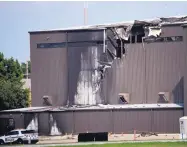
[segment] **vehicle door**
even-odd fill
[[[6,143],[10,143],[16,141],[17,140],[19,136],[19,132],[17,131],[12,131],[8,133],[5,135],[5,141]]]

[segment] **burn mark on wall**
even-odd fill
[[[37,48],[40,49],[58,48],[67,47],[68,57],[67,61],[68,65],[68,95],[67,106],[78,105],[88,105],[107,104],[106,96],[104,96],[103,91],[109,87],[103,84],[103,80],[109,80],[106,78],[106,74],[109,69],[116,73],[111,76],[118,76],[118,74],[121,74],[120,67],[126,61],[125,58],[128,54],[128,44],[135,44],[139,43],[144,49],[144,43],[163,42],[174,42],[183,40],[182,36],[172,36],[162,37],[162,25],[170,24],[175,22],[187,20],[186,17],[181,19],[175,18],[161,18],[153,20],[148,20],[140,21],[136,20],[132,22],[128,23],[124,23],[113,25],[106,25],[94,26],[98,29],[78,30],[72,30],[66,31],[67,37],[66,42],[50,43],[41,43],[37,44]],[[52,102],[48,102],[48,103],[44,105],[53,105]],[[118,94],[113,99],[118,99]],[[129,92],[128,90],[124,91],[118,91],[121,92]],[[113,84],[112,81],[108,83]],[[115,65],[115,69],[112,69]],[[146,100],[143,102],[147,102]]]

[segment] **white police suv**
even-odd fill
[[[15,129],[17,130],[13,130],[9,132],[3,136],[0,137],[0,145],[10,143],[15,143],[17,144],[30,143],[28,144],[33,143],[37,143],[39,141],[38,138],[38,133],[33,130],[19,129]]]

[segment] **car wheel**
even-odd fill
[[[19,144],[23,144],[23,140],[22,139],[18,139],[17,142]]]
[[[4,141],[2,140],[0,140],[0,145],[3,145],[4,143]]]

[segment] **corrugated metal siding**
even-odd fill
[[[38,131],[39,135],[49,135],[50,133],[50,128],[51,130],[49,122],[50,120],[49,113],[45,112],[46,113],[39,113],[38,116]]]
[[[187,76],[184,76],[184,115],[187,116]],[[184,58],[186,64],[187,62],[187,30],[186,26],[183,30],[184,36],[184,48],[185,52],[184,54],[185,58],[184,56],[185,60]],[[187,69],[185,65],[184,70],[184,74],[187,75]]]
[[[75,96],[79,93],[77,92],[78,88],[78,84],[81,82],[79,78],[84,75],[82,75],[81,71],[84,72],[88,71],[87,72],[84,76],[85,76],[86,82],[82,85],[82,89],[84,85],[85,86],[84,88],[88,88],[86,87],[87,81],[89,86],[89,90],[92,90],[92,95],[88,95],[91,93],[86,93],[88,97],[89,101],[92,101],[94,91],[97,89],[96,86],[97,83],[94,83],[93,78],[93,73],[95,69],[95,64],[94,60],[95,60],[94,56],[92,53],[97,51],[98,53],[98,61],[102,51],[102,48],[99,46],[90,46],[86,47],[68,47],[68,72],[69,78],[68,78],[69,100],[70,104],[74,104],[75,102]],[[101,97],[101,93],[100,91],[96,91],[95,95],[96,103],[102,103]],[[81,66],[81,60],[83,60],[83,63]],[[86,89],[84,90],[88,92],[88,89]],[[83,59],[83,57],[87,57],[85,58]],[[86,99],[85,100],[86,102]]]
[[[168,43],[164,42],[162,43],[154,43],[144,44],[146,51],[145,53],[142,43],[134,44],[127,44],[127,55],[121,60],[115,60],[112,65],[112,69],[107,69],[106,75],[101,87],[99,97],[102,97],[102,100],[98,100],[97,103],[101,103],[118,104],[118,93],[130,93],[130,103],[134,104],[141,103],[156,103],[158,100],[158,92],[171,92],[171,102],[179,103],[183,102],[184,90],[183,92],[184,82],[184,70],[186,65],[184,43],[182,42],[172,42]],[[72,47],[68,45],[68,49],[64,48],[58,49],[36,49],[36,43],[55,42],[59,42],[66,41],[66,34],[68,37],[68,42],[87,41],[103,40],[103,31],[83,31],[85,32],[77,31],[76,32],[60,33],[31,34],[31,49],[32,71],[32,93],[33,101],[32,99],[33,106],[42,106],[42,95],[49,95],[53,96],[53,101],[54,105],[66,105],[69,98],[69,104],[74,104],[74,99],[77,92],[77,84],[80,71],[86,69],[81,69],[81,53],[88,57],[88,64],[92,69],[91,53],[87,52],[93,47],[84,46],[84,42],[80,43],[85,47]],[[183,31],[182,27],[163,27],[162,36],[183,36]],[[103,47],[94,47],[99,53],[101,55]],[[113,51],[114,49],[109,42],[106,46]],[[50,38],[47,42],[46,37]]]
[[[74,134],[90,132],[94,133],[99,132],[103,132],[124,133],[133,133],[133,130],[137,130],[139,132],[148,132],[146,131],[161,133],[179,133],[179,118],[183,116],[183,109],[156,109],[150,110],[152,109],[140,110],[141,109],[133,110],[129,109],[129,110],[100,110],[93,111],[95,110],[77,111],[57,112],[53,113],[53,115],[57,123],[58,129],[59,127],[63,134],[64,133],[76,133]],[[40,134],[43,130],[42,134],[46,134],[49,126],[42,126],[42,131],[40,128]],[[41,124],[42,125],[44,124],[40,123],[39,123],[39,129]],[[43,121],[43,115],[39,120],[42,119]],[[45,120],[44,119],[45,123],[47,122],[46,118]],[[45,131],[44,127],[47,129]]]
[[[26,128],[34,117],[36,115],[33,113],[24,113],[24,125],[25,127],[23,128]]]
[[[79,133],[88,132],[89,124],[89,113],[85,111],[75,111],[74,114],[74,132]]]
[[[18,128],[24,128],[24,115],[20,113],[10,113],[12,114],[9,113],[7,114],[0,114],[0,117],[3,118],[13,118],[15,122],[15,129]]]
[[[142,43],[135,44],[131,44],[127,45],[127,52],[126,56],[121,60],[115,60],[112,66],[112,69],[108,69],[106,78],[104,82],[105,94],[108,99],[108,103],[113,104],[118,104],[118,97],[117,97],[119,93],[130,93],[130,103],[136,104],[139,103],[157,103],[158,99],[158,92],[170,92],[171,98],[170,102],[179,103],[183,103],[184,91],[184,72],[186,65],[185,58],[185,54],[186,50],[183,42],[165,42],[161,43],[144,43],[144,48]],[[168,27],[163,28],[164,35],[169,36],[181,36],[183,35],[181,27],[175,27],[172,29]]]
[[[31,61],[32,65],[31,67],[32,73],[31,77],[32,93],[32,106],[42,106],[43,101],[42,98],[44,95],[48,95],[53,97],[52,101],[55,106],[58,105],[66,105],[67,101],[67,50],[66,48],[62,48],[38,49],[37,47],[37,43],[47,43],[66,42],[66,33],[47,33],[43,34],[32,34],[31,37]],[[45,38],[49,38],[48,40]]]
[[[130,95],[130,103],[134,104],[135,103],[143,103],[143,99],[145,94],[144,89],[144,78],[144,51],[141,44],[132,44],[127,46],[127,55],[121,60],[115,60],[113,64],[111,69],[108,69],[105,79],[104,79],[106,83],[104,86],[106,86],[106,95],[109,104],[118,104],[118,94],[121,93],[129,93]]]
[[[183,29],[180,25],[178,26],[163,26],[162,29],[161,35],[162,37],[175,36],[183,36],[183,32],[184,34]]]
[[[153,114],[152,129],[153,132],[168,133],[175,133],[179,132],[179,118],[183,116],[183,111],[179,110],[153,110]]]
[[[89,132],[111,132],[112,130],[112,121],[113,123],[112,117],[112,113],[109,111],[90,111],[86,113],[89,113]]]
[[[49,135],[51,130],[49,113],[52,113],[52,115],[57,124],[57,126],[63,134],[68,133],[74,133],[74,134],[90,132],[102,132],[125,133],[133,133],[133,129],[142,132],[151,131],[149,132],[166,133],[179,133],[179,118],[183,116],[183,109],[149,109],[141,110],[143,109],[131,110],[133,109],[125,110],[114,109],[112,110],[93,110],[75,111],[53,112],[46,112],[38,113],[38,126],[40,135]],[[25,113],[21,116],[26,119],[20,119],[20,113],[13,113],[12,116],[15,120],[16,128],[24,128],[24,124],[28,124],[29,121],[35,113]],[[9,114],[0,114],[0,118],[5,117],[9,118]],[[2,125],[0,129],[1,130]]]
[[[146,103],[157,103],[159,96],[158,98],[158,93],[161,92],[170,92],[171,96],[171,101],[169,102],[178,103],[183,103],[184,93],[184,71],[186,63],[185,62],[185,57],[184,59],[185,52],[183,46],[183,42],[172,42],[170,43],[159,43],[145,44],[146,54],[146,85],[147,99]]]
[[[96,69],[95,70],[97,60],[100,60],[101,52],[102,54],[103,47],[95,43],[95,45],[89,44],[94,42],[84,42],[87,41],[99,41],[103,40],[103,30],[97,31],[87,31],[79,32],[81,31],[75,32],[68,32],[68,83],[68,91],[69,103],[71,104],[75,104],[76,102],[76,96],[78,93],[78,86],[81,82],[79,78],[83,76],[82,74],[84,73],[84,77],[86,80],[82,83],[81,87],[86,86],[83,88],[88,88],[89,86],[89,90],[87,89],[84,90],[87,91],[91,90],[95,91],[96,83],[93,83],[93,73]],[[96,103],[102,103],[101,100],[101,95],[99,90],[95,95],[96,95]],[[92,99],[94,94],[90,95],[89,94],[91,93],[87,93],[87,94],[89,101],[93,101],[90,99]],[[73,42],[74,44],[71,43]]]
[[[151,111],[149,110],[118,110],[114,110],[113,114],[114,118],[113,117],[114,125],[114,131],[112,132],[119,133],[133,133],[133,130],[144,131],[151,131],[151,122],[152,124],[151,117]]]
[[[57,126],[60,130],[61,132],[65,134],[66,133],[74,133],[74,113],[70,111],[68,112],[58,112],[52,113],[54,119],[56,120]]]

